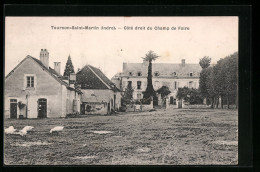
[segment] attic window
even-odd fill
[[[138,76],[142,76],[141,72],[138,72],[137,76],[138,74]]]
[[[173,72],[173,75],[176,76],[176,72]]]
[[[132,72],[129,72],[129,75],[132,76]]]
[[[192,77],[193,75],[192,71],[191,73],[190,71],[189,76]]]
[[[155,72],[154,74],[155,76],[159,76],[159,72]]]

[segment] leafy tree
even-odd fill
[[[71,73],[75,73],[73,64],[72,63],[70,55],[69,54],[68,60],[67,60],[64,72],[63,76],[65,77],[69,77]]]
[[[226,63],[225,78],[225,88],[226,88],[225,93],[227,100],[227,104],[229,109],[230,102],[230,99],[233,97],[235,97],[235,103],[237,108],[238,92],[238,54],[236,51],[235,53],[227,57],[226,58]]]
[[[202,70],[200,74],[199,85],[199,90],[201,94],[202,97],[205,98],[209,98],[210,96],[209,92],[208,91],[208,83],[212,68],[210,67],[211,68],[206,68]]]
[[[181,88],[179,88],[177,92],[177,95],[176,96],[178,100],[184,100],[185,102],[189,102],[191,104],[202,104],[203,102],[203,100],[198,89],[191,88],[185,87]]]
[[[167,86],[163,86],[156,91],[156,92],[160,94],[162,99],[163,104],[164,103],[166,98],[166,96],[168,96],[171,92]]]
[[[153,51],[149,51],[145,56],[146,57],[143,57],[144,60],[149,62],[148,69],[147,83],[147,87],[146,89],[143,93],[144,96],[142,97],[145,99],[150,99],[150,97],[155,97],[156,95],[156,94],[153,87],[152,82],[152,61],[155,61],[159,56],[155,53]]]
[[[201,58],[199,63],[203,70],[204,69],[205,69],[209,67],[210,66],[211,58],[208,56],[204,56],[202,59]]]
[[[219,102],[219,98],[221,98],[221,106],[223,109],[223,100],[224,98],[227,103],[228,109],[230,104],[236,102],[236,106],[237,108],[238,90],[237,86],[238,82],[238,54],[236,51],[235,53],[231,55],[219,60],[215,66],[211,67],[203,68],[203,69],[200,75],[200,88],[199,88],[201,96],[205,98],[209,98],[211,101],[211,108],[214,108],[215,105],[217,109],[218,107]]]
[[[131,100],[132,100],[133,96],[134,89],[132,88],[131,84],[128,84],[127,88],[125,90],[122,95],[122,100],[121,98],[122,101],[121,102],[122,106],[125,106],[126,104],[130,104]]]

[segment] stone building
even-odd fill
[[[202,70],[199,64],[186,64],[184,59],[182,59],[181,63],[177,64],[163,63],[152,63],[152,80],[155,91],[163,86],[167,86],[171,92],[169,96],[168,94],[167,100],[168,104],[177,106],[179,104],[180,107],[182,107],[183,102],[177,102],[176,95],[178,88],[185,86],[191,88],[199,88],[199,78],[201,70]],[[146,90],[147,84],[148,62],[143,60],[143,63],[123,63],[123,72],[117,74],[112,78],[112,82],[114,82],[117,87],[123,90],[130,84],[134,90],[133,99],[142,99],[143,95],[142,92]],[[154,100],[154,105],[160,105],[161,99],[160,94]]]
[[[101,70],[97,68],[90,65],[85,65],[81,70],[77,72],[76,77],[76,82],[79,87],[83,93],[82,97],[81,114],[103,114],[103,115],[111,113],[113,111],[118,111],[121,105],[121,90],[116,87],[114,83],[105,76]]]
[[[63,79],[60,73],[60,62],[54,62],[54,69],[49,66],[49,52],[45,49],[41,49],[40,54],[40,60],[30,56],[29,55],[25,58],[5,77],[4,94],[4,98],[5,118],[17,118],[21,117],[28,118],[51,118],[64,117],[68,114],[74,112],[80,112],[81,97],[82,93],[79,89],[75,89],[73,84],[69,84],[69,81]]]

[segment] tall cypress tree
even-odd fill
[[[71,73],[75,73],[73,64],[72,63],[70,55],[69,54],[68,60],[67,60],[64,72],[63,76],[65,77],[69,77]]]
[[[152,82],[152,61],[155,61],[159,56],[155,53],[153,51],[149,51],[145,56],[143,59],[144,59],[144,60],[149,62],[148,69],[147,83],[147,87],[145,91],[144,93],[143,91],[144,96],[142,97],[145,99],[150,99],[148,98],[156,96],[156,94],[153,87]]]

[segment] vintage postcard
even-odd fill
[[[10,165],[238,165],[238,25],[238,16],[215,16],[213,17],[5,17],[5,71],[4,94],[4,165]]]

